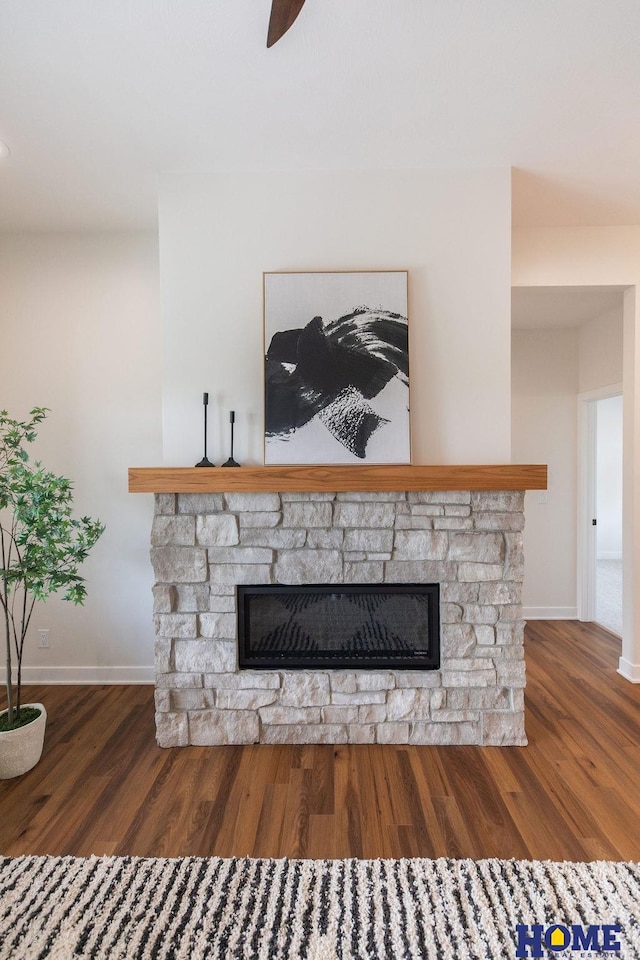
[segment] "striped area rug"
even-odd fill
[[[334,960],[391,958],[401,960],[503,960],[517,957],[519,924],[527,956],[640,958],[640,863],[565,863],[488,860],[319,860],[87,858],[0,858],[0,959],[7,960],[94,958],[102,960],[202,960],[206,958],[263,960]],[[582,951],[575,953],[572,943],[561,952],[558,937],[571,937],[574,928],[580,931]],[[602,953],[602,924],[620,945],[619,951]],[[551,951],[542,941],[557,926]],[[536,936],[545,952],[537,953]]]

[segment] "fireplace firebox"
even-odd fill
[[[439,584],[403,584],[295,585],[246,585],[237,587],[238,613],[238,653],[240,668],[366,668],[439,669],[440,662]]]

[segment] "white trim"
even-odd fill
[[[595,558],[598,560],[607,560],[622,561],[622,553],[619,551],[600,551]]]
[[[640,664],[634,664],[622,657],[619,658],[619,664],[617,672],[623,676],[627,680],[633,683],[640,683]]]
[[[578,619],[577,607],[535,607],[523,607],[522,614],[524,620],[574,620]]]
[[[592,390],[583,392],[578,394],[579,401],[594,401],[611,398],[617,396],[622,396],[623,392],[623,386],[622,381],[614,384],[609,385]]]
[[[593,621],[595,616],[595,599],[596,589],[595,566],[596,529],[591,522],[596,515],[596,433],[597,427],[596,410],[593,396],[579,394],[578,399],[578,461],[577,468],[578,480],[577,499],[578,503],[577,554],[577,611],[581,621]]]
[[[81,685],[94,684],[155,684],[155,671],[153,666],[137,667],[132,666],[110,667],[24,667],[22,673],[22,684],[77,684]],[[6,682],[6,668],[0,668],[0,683]]]

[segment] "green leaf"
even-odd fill
[[[13,622],[10,616],[4,616],[7,661],[8,665],[7,700],[11,705],[12,649],[16,649],[18,666],[22,661],[23,641],[33,601],[45,600],[53,594],[62,591],[63,598],[75,604],[82,604],[86,596],[85,582],[79,572],[81,564],[104,531],[103,523],[87,516],[77,519],[73,517],[73,486],[69,479],[46,470],[40,461],[31,462],[26,445],[32,443],[37,435],[35,428],[46,416],[47,408],[34,407],[25,422],[11,419],[5,409],[0,412],[0,534],[2,549],[0,556],[0,607],[7,614],[13,599],[25,597],[25,619]]]

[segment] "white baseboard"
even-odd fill
[[[42,684],[153,684],[155,680],[155,674],[154,667],[135,667],[131,666],[111,667],[24,667],[22,673],[22,682],[27,685]],[[4,683],[6,679],[6,668],[0,668],[0,682]]]
[[[577,607],[523,607],[523,619],[528,620],[573,620],[578,619]]]
[[[602,551],[597,554],[596,560],[611,560],[622,561],[622,553],[613,551]]]
[[[640,664],[634,664],[622,657],[620,657],[619,662],[618,671],[624,678],[633,683],[640,683]]]

